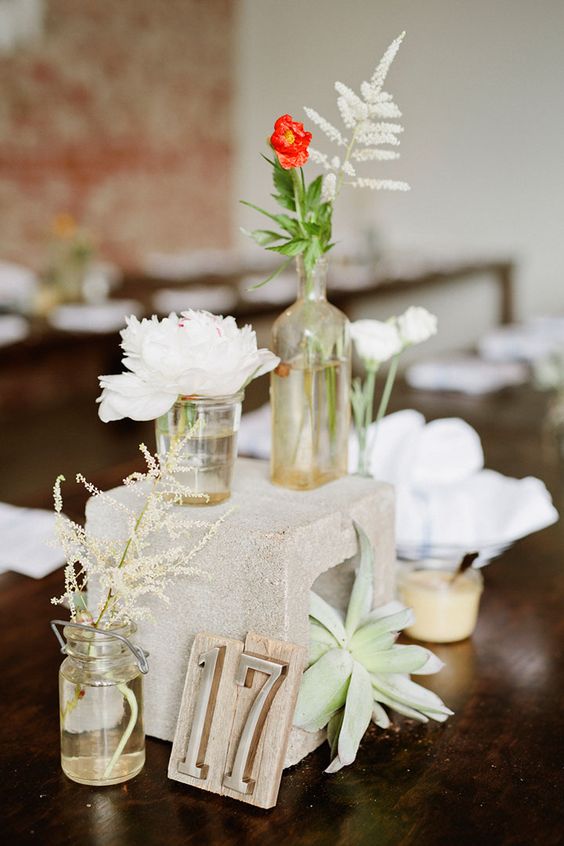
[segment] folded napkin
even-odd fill
[[[2,540],[0,548],[0,571],[9,570],[35,578],[41,578],[56,569],[64,563],[64,555],[62,549],[56,544],[55,527],[55,516],[53,512],[45,510],[18,507],[0,502],[0,536]]]
[[[376,479],[394,484],[396,491],[396,538],[399,556],[407,558],[445,558],[454,562],[466,551],[481,551],[479,565],[484,564],[517,539],[554,523],[559,517],[544,483],[534,478],[514,479],[484,468],[484,456],[479,436],[471,426],[459,418],[444,418],[427,423],[419,412],[408,409],[387,416],[378,424],[369,428],[370,472]],[[238,440],[240,453],[259,458],[269,458],[271,445],[269,405],[242,417]],[[350,433],[349,472],[356,471],[358,450],[356,436]]]
[[[218,314],[225,314],[230,312],[236,304],[238,298],[236,289],[228,285],[208,286],[202,286],[171,288],[162,289],[153,296],[153,307],[161,314],[177,313],[190,309],[201,309]]]
[[[97,305],[81,303],[62,305],[53,310],[47,318],[53,327],[63,331],[95,333],[104,333],[116,331],[124,327],[126,316],[133,314],[140,317],[143,312],[143,307],[139,302],[131,300],[111,300]]]
[[[13,263],[0,261],[0,306],[26,311],[30,307],[39,285],[38,278],[34,272],[27,268]]]
[[[479,436],[467,423],[457,418],[437,420],[426,424],[421,414],[411,410],[405,410],[385,417],[378,426],[372,425],[368,434],[373,443],[369,469],[374,477],[394,484],[396,489],[396,538],[399,556],[408,558],[451,557],[457,549],[461,553],[474,550],[482,552],[479,564],[484,564],[502,549],[516,540],[555,522],[559,518],[544,483],[534,478],[514,479],[483,468],[484,458]],[[356,437],[351,444],[351,472],[356,466]]]
[[[532,363],[546,357],[556,350],[564,346],[564,317],[550,316],[533,318],[521,324],[499,327],[486,335],[478,342],[478,349],[481,356],[489,361],[501,362],[520,361]]]
[[[426,423],[423,415],[410,408],[387,416],[377,425],[372,423],[368,432],[368,444],[371,449],[370,472],[374,477],[399,487],[404,486],[423,488],[438,485],[451,485],[466,479],[484,467],[484,456],[479,436],[471,426],[459,418],[446,418]],[[351,434],[349,453],[349,471],[355,472],[357,465],[358,446],[356,436]]]
[[[184,280],[201,277],[207,275],[229,275],[238,273],[241,265],[241,258],[239,253],[233,250],[223,249],[203,249],[174,253],[150,253],[145,260],[145,268],[147,273],[156,278],[168,280]]]
[[[239,454],[244,456],[265,459],[270,458],[271,448],[271,413],[269,404],[265,404],[256,410],[243,415],[240,424],[237,441]]]
[[[526,383],[528,376],[527,367],[517,362],[502,362],[486,361],[476,356],[464,356],[451,356],[447,359],[430,360],[414,364],[407,368],[405,375],[409,386],[424,390],[454,391],[472,395],[478,395],[494,392],[506,387]]]
[[[24,339],[29,335],[29,324],[24,318],[18,315],[0,315],[0,346],[8,346]]]

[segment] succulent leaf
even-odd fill
[[[326,628],[335,638],[340,645],[344,645],[346,641],[346,633],[341,614],[313,591],[310,591],[310,616],[316,621]]]
[[[346,698],[351,674],[354,662],[349,652],[343,649],[337,648],[326,653],[314,664],[306,670],[303,676],[294,719],[294,723],[297,727],[310,731],[315,731],[325,726],[334,713],[344,705]]]
[[[378,702],[374,701],[373,703],[372,720],[375,724],[381,728],[386,729],[390,726],[390,721],[388,716],[385,710],[381,706]]]
[[[344,714],[338,742],[338,755],[342,765],[350,765],[355,760],[360,742],[366,731],[371,719],[373,708],[373,694],[370,676],[364,667],[358,662],[354,662],[344,710]]]
[[[347,611],[345,623],[345,629],[348,636],[352,636],[362,619],[369,613],[373,598],[373,570],[374,556],[372,545],[363,529],[355,521],[354,525],[359,545],[359,568],[352,589]]]
[[[428,661],[428,651],[421,647],[414,645],[397,645],[384,651],[374,652],[368,655],[364,651],[364,666],[369,672],[377,674],[382,673],[408,673],[415,672],[423,668]]]

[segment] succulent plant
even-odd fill
[[[310,594],[310,646],[309,665],[303,677],[294,719],[295,725],[307,731],[316,731],[327,726],[328,739],[331,749],[331,762],[326,772],[335,772],[354,761],[361,741],[371,721],[385,730],[391,723],[383,705],[401,714],[422,722],[431,719],[442,722],[452,713],[438,696],[410,679],[410,672],[418,675],[435,673],[445,665],[431,651],[419,645],[397,645],[395,641],[400,630],[414,622],[412,611],[395,601],[371,610],[373,598],[373,552],[371,544],[363,530],[355,524],[360,550],[360,562],[345,617],[314,592]]]

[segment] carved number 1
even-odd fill
[[[198,662],[203,668],[202,678],[194,713],[190,737],[184,760],[179,762],[177,769],[181,772],[199,779],[207,779],[209,766],[205,763],[205,758],[218,690],[223,668],[226,648],[217,646],[200,655]]]
[[[253,793],[254,784],[251,774],[261,734],[272,702],[287,672],[287,663],[249,653],[241,653],[235,680],[236,685],[251,687],[255,671],[268,675],[266,680],[254,699],[239,739],[231,773],[224,775],[223,785],[243,794]],[[203,780],[208,778],[208,767],[205,763],[205,757],[225,655],[225,647],[215,647],[200,656],[199,663],[204,669],[196,702],[192,726],[185,759],[178,764],[178,771]]]

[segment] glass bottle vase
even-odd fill
[[[211,398],[181,397],[167,413],[156,420],[156,432],[157,452],[162,459],[177,447],[179,453],[174,459],[174,476],[183,489],[176,497],[179,504],[192,505],[215,505],[230,497],[233,471],[237,450],[237,436],[240,423],[243,391],[230,396]]]
[[[109,630],[93,630],[89,627],[67,624],[62,631],[67,642],[64,648],[66,656],[59,671],[61,763],[64,773],[73,781],[84,784],[100,786],[117,784],[131,779],[142,770],[145,760],[145,739],[143,723],[142,673],[127,641],[116,638],[115,633],[129,639],[136,629],[131,625]]]
[[[351,354],[349,322],[345,315],[326,300],[327,261],[321,258],[308,276],[300,256],[297,261],[299,284],[298,299],[275,322],[273,328],[273,350],[282,361],[271,375],[272,435],[271,479],[274,483],[294,490],[310,490],[343,476],[348,472],[348,449],[350,417]]]

